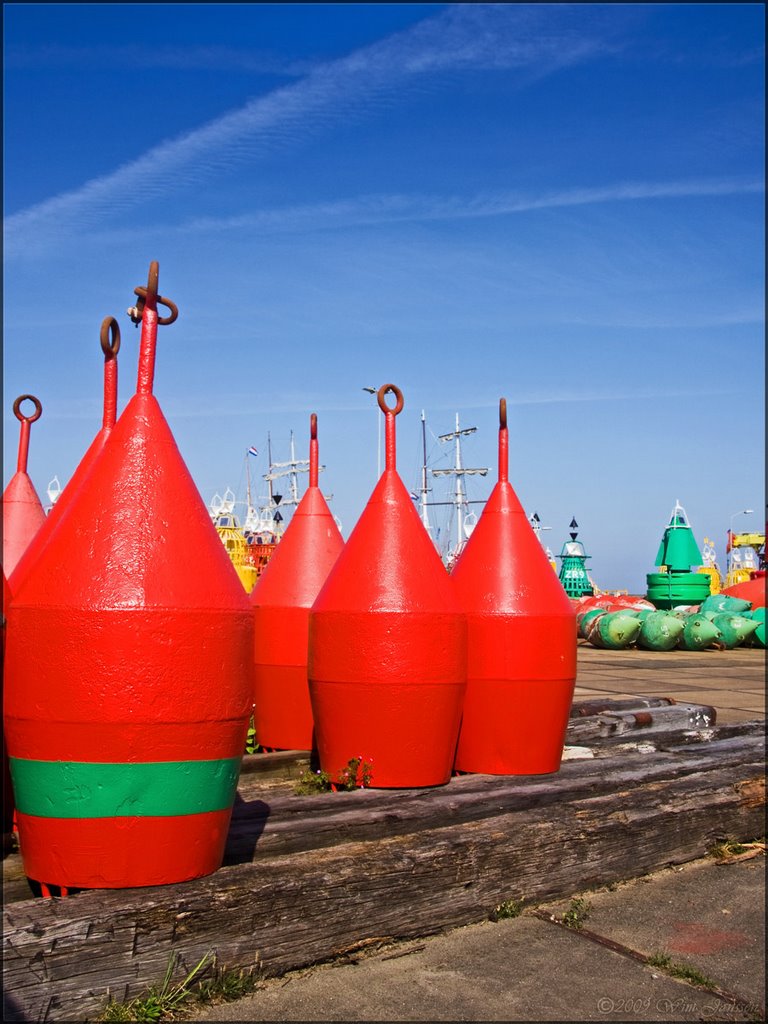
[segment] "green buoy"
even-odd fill
[[[699,614],[692,613],[684,621],[684,628],[679,640],[679,647],[684,650],[694,651],[707,649],[720,639],[721,633],[713,621]]]
[[[647,599],[659,609],[667,610],[680,605],[698,605],[710,595],[710,578],[708,574],[689,571],[692,565],[702,564],[702,555],[695,540],[684,509],[677,500],[654,562],[663,571],[647,574]]]
[[[570,524],[570,541],[566,541],[559,556],[561,563],[559,579],[569,597],[577,598],[582,596],[594,594],[594,588],[586,570],[585,561],[592,556],[586,554],[583,544],[576,539],[578,525],[574,517]]]

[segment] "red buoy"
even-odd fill
[[[17,591],[26,574],[30,571],[41,551],[48,542],[59,520],[69,506],[81,483],[102,451],[116,421],[117,395],[117,356],[120,346],[120,328],[114,317],[105,317],[100,328],[100,345],[104,354],[103,417],[101,427],[58,499],[51,509],[15,567],[9,581],[12,592]]]
[[[17,470],[9,482],[2,496],[3,512],[3,570],[8,580],[28,546],[45,521],[45,512],[27,471],[31,423],[39,419],[42,412],[42,405],[36,397],[31,395],[20,395],[14,403],[13,412],[21,424]],[[26,417],[21,411],[21,404],[30,400],[35,406],[35,412]]]
[[[312,605],[344,545],[343,539],[318,484],[319,458],[316,416],[313,412],[310,422],[309,486],[296,509],[284,535],[250,595],[254,616],[254,721],[256,740],[263,746],[278,749],[312,749],[313,722],[307,675],[309,613]]]
[[[460,721],[466,678],[466,622],[455,596],[452,584],[396,470],[395,419],[404,406],[400,390],[389,383],[378,390],[378,403],[385,416],[386,467],[310,612],[308,669],[317,748],[322,769],[336,779],[353,758],[362,760],[371,772],[370,785],[383,788],[435,786],[449,781]],[[394,408],[386,406],[386,393],[397,396]]]
[[[12,831],[14,806],[12,784],[10,775],[4,728],[3,727],[2,740],[2,825],[3,837],[9,836]],[[5,641],[7,609],[11,598],[11,591],[3,571],[2,617],[2,638],[0,642],[2,646],[0,656],[2,660],[4,678]],[[6,841],[4,837],[4,849],[6,845]]]
[[[250,605],[152,391],[157,326],[176,317],[158,318],[157,303],[173,306],[157,295],[157,263],[152,263],[147,288],[137,289],[142,327],[137,391],[119,418],[101,454],[73,497],[69,510],[14,597],[9,612],[6,664],[5,726],[16,802],[21,854],[26,876],[48,886],[114,888],[176,882],[214,872],[221,864],[251,709],[252,615]]]
[[[508,479],[508,436],[505,399],[500,400],[499,478],[451,576],[468,618],[468,683],[455,766],[457,770],[493,774],[542,774],[559,770],[576,677],[576,625],[573,607],[552,568]]]

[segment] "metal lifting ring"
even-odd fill
[[[383,413],[391,413],[396,416],[401,412],[404,406],[404,399],[401,390],[395,385],[390,383],[380,387],[377,394],[378,405]],[[396,402],[395,406],[390,408],[385,401],[385,395],[392,392],[396,397]]]
[[[119,325],[117,321],[114,317],[108,316],[103,319],[100,330],[100,343],[105,357],[110,358],[116,357],[120,348],[121,339]]]
[[[310,419],[310,436],[311,440],[317,440],[317,417],[316,413],[312,413]]]
[[[507,429],[507,407],[505,398],[501,398],[499,405],[499,411],[500,429]]]
[[[134,293],[138,298],[136,306],[127,310],[127,312],[136,327],[141,321],[148,294],[153,294],[157,304],[165,306],[170,312],[169,316],[165,317],[158,316],[158,325],[170,325],[178,318],[178,308],[172,300],[163,297],[158,294],[159,270],[159,261],[151,261],[149,269],[146,287],[141,286],[134,288]]]
[[[19,421],[31,423],[36,421],[40,416],[42,412],[42,405],[38,398],[30,394],[26,394],[18,397],[14,402],[13,409],[15,415]],[[23,415],[20,410],[21,403],[27,400],[33,401],[35,408],[35,414],[28,416]]]
[[[158,325],[168,325],[174,322],[178,316],[178,309],[173,301],[162,296],[156,295],[156,304],[164,306],[170,310],[170,315],[166,317],[162,317],[158,316]],[[136,324],[140,321],[146,301],[148,289],[142,286],[134,288],[134,292],[138,297],[138,301],[136,307]]]

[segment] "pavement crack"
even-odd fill
[[[541,920],[555,925],[571,933],[649,967],[649,957],[629,947],[583,927],[575,928],[569,926],[561,919],[554,915],[542,910],[532,910],[531,915]],[[701,991],[708,991],[748,1014],[755,1012],[755,1003],[716,985],[706,986],[696,985],[686,979],[672,975],[668,975],[678,982]],[[653,968],[667,974],[662,968]],[[766,1016],[763,1011],[762,1020]]]

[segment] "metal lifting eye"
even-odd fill
[[[31,423],[40,418],[42,411],[42,405],[38,398],[30,394],[26,394],[18,397],[15,401],[13,407],[13,411],[15,415],[20,422],[26,422]],[[27,400],[31,401],[35,407],[35,411],[33,414],[26,416],[21,412],[21,404]]]
[[[380,387],[377,394],[377,398],[379,406],[382,412],[397,415],[401,412],[404,406],[404,399],[401,391],[395,384],[385,384]],[[389,407],[386,402],[385,397],[389,393],[396,395],[396,403],[393,407]]]
[[[178,318],[178,308],[172,300],[158,295],[159,265],[157,261],[151,261],[149,269],[147,287],[141,286],[135,288],[134,293],[139,297],[135,307],[131,307],[126,311],[136,327],[141,321],[148,294],[153,294],[157,304],[162,305],[170,311],[167,317],[158,317],[158,325],[170,325]]]
[[[119,326],[117,321],[114,317],[108,316],[103,319],[100,331],[100,339],[101,347],[106,358],[111,358],[116,357],[119,351],[121,339]]]
[[[134,293],[138,296],[138,301],[135,307],[128,308],[127,312],[136,326],[141,322],[144,308],[146,304],[147,289],[141,286],[134,289]],[[168,325],[173,323],[178,317],[178,308],[173,301],[162,296],[156,295],[156,303],[165,307],[170,311],[170,315],[166,317],[162,317],[158,316],[158,325]]]

